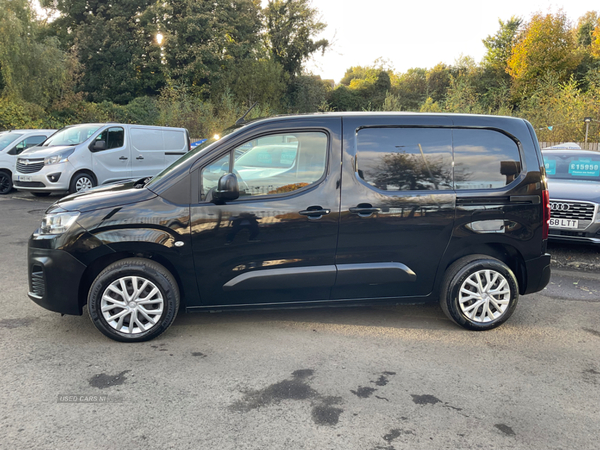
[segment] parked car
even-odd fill
[[[17,160],[16,169],[13,175],[14,186],[19,190],[29,191],[38,196],[48,195],[52,192],[82,192],[96,186],[128,179],[138,179],[155,175],[190,150],[190,144],[187,130],[183,128],[160,127],[111,123],[105,124],[96,123],[69,126],[60,130],[41,145],[23,152]]]
[[[42,143],[57,130],[21,129],[23,130],[13,130],[0,133],[0,195],[4,195],[10,193],[13,188],[12,176],[15,170],[17,156],[27,149]]]
[[[549,188],[550,196],[551,213],[549,237],[551,241],[558,241],[572,243],[600,244],[600,224],[598,212],[600,203],[600,153],[592,151],[556,149],[554,150],[546,149],[542,151]]]
[[[488,330],[505,322],[515,310],[519,296],[544,289],[550,278],[550,257],[546,252],[550,201],[543,174],[543,162],[532,126],[522,119],[491,116],[362,113],[288,116],[253,121],[228,130],[221,137],[187,154],[151,180],[117,184],[61,199],[47,210],[39,229],[29,238],[29,298],[47,309],[65,314],[81,314],[85,304],[96,327],[110,338],[121,341],[144,341],[158,336],[170,326],[181,306],[187,311],[215,311],[256,308],[391,304],[439,301],[445,313],[460,326],[473,330]],[[249,170],[258,161],[262,170]]]

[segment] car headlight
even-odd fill
[[[49,165],[66,162],[68,161],[68,157],[74,152],[74,149],[73,149],[45,158],[44,163],[45,165]]]
[[[57,235],[65,233],[77,219],[81,213],[78,212],[63,212],[65,213],[47,214],[43,217],[39,232],[40,235]]]

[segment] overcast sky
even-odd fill
[[[588,10],[600,10],[600,5],[590,0],[564,0],[558,1],[530,0],[443,0],[313,0],[312,5],[320,11],[322,20],[329,25],[322,36],[332,42],[331,48],[327,50],[324,56],[317,56],[307,65],[307,69],[325,79],[333,79],[338,83],[348,68],[358,65],[369,66],[379,57],[389,60],[395,71],[403,72],[412,67],[430,68],[441,62],[451,65],[461,54],[472,57],[479,63],[486,50],[481,40],[499,30],[498,19],[506,20],[514,15],[528,20],[535,12],[555,12],[562,8],[573,23]]]

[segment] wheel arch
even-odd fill
[[[98,179],[96,175],[93,171],[93,170],[85,168],[84,168],[76,170],[71,177],[69,182],[69,186],[70,186],[75,178],[79,175],[83,173],[84,173],[88,174],[92,176],[96,184],[97,187],[98,183]]]
[[[517,248],[509,244],[501,243],[480,243],[461,247],[446,255],[446,258],[442,261],[436,283],[436,292],[439,292],[444,275],[450,266],[456,261],[466,256],[477,254],[486,255],[498,259],[508,266],[514,274],[517,279],[519,287],[519,294],[523,295],[527,287],[527,275],[525,261],[522,255]]]
[[[81,310],[87,303],[87,299],[89,290],[93,282],[102,271],[111,264],[124,259],[136,257],[143,258],[154,261],[160,264],[168,270],[177,282],[180,294],[180,307],[185,307],[186,292],[185,287],[176,268],[168,258],[158,252],[149,251],[137,252],[129,250],[124,250],[104,255],[98,258],[88,265],[80,280],[78,291],[79,307]]]

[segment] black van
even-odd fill
[[[98,188],[63,198],[47,210],[40,228],[30,237],[28,261],[30,298],[41,306],[60,313],[80,315],[86,303],[93,322],[102,333],[118,341],[144,341],[158,336],[171,325],[180,307],[188,311],[371,304],[439,301],[445,313],[456,323],[470,330],[487,330],[502,324],[514,312],[519,296],[544,289],[550,278],[550,257],[547,253],[549,202],[542,159],[533,127],[522,119],[492,116],[436,114],[343,113],[276,117],[244,123],[226,131],[222,137],[190,152],[154,178]]]

